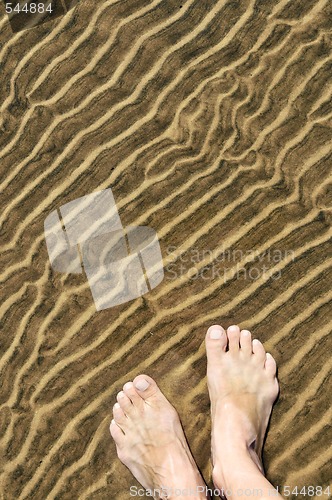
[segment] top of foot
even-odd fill
[[[184,434],[177,412],[162,393],[153,379],[146,375],[139,375],[131,382],[126,383],[118,394],[116,403],[113,408],[113,419],[109,429],[116,444],[118,456],[146,490],[164,490],[171,493],[159,498],[174,498],[171,492],[177,489],[186,489],[194,490],[205,485],[192,456]],[[207,498],[199,494],[193,498]]]
[[[212,447],[213,463],[218,462],[221,453],[220,442],[225,446],[231,442],[233,447],[235,439],[241,447],[241,444],[254,452],[253,458],[256,462],[258,467],[262,469],[261,455],[263,443],[273,403],[277,397],[279,388],[276,376],[276,363],[272,356],[266,352],[260,341],[256,339],[252,340],[249,330],[242,330],[236,325],[231,326],[225,331],[220,325],[212,325],[206,335],[207,367],[207,374],[208,386],[211,402],[212,426]]]

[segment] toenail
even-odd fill
[[[124,390],[128,390],[132,388],[133,386],[133,382],[127,382],[123,387]]]
[[[146,390],[149,386],[150,385],[148,381],[144,379],[141,379],[135,383],[135,387],[139,390],[142,391]]]
[[[229,326],[228,330],[231,331],[238,331],[239,329],[240,328],[236,325],[233,325]]]
[[[115,420],[113,418],[111,421],[111,424],[115,424]]]
[[[251,334],[250,333],[248,330],[242,330],[242,334],[247,337]]]
[[[118,393],[118,397],[120,398],[123,398],[125,395],[123,391],[121,391]]]
[[[209,333],[211,339],[220,339],[222,335],[222,331],[221,330],[216,328],[212,328]]]
[[[115,403],[113,407],[113,409],[117,409],[121,407],[120,406],[119,403]]]

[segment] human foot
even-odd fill
[[[176,499],[201,498],[206,499],[205,490],[206,486],[192,456],[183,431],[177,412],[162,393],[152,378],[145,375],[140,375],[131,382],[126,383],[117,396],[117,402],[113,408],[113,419],[109,429],[116,444],[118,457],[129,469],[135,477],[146,490],[160,491],[160,496],[156,493],[156,498],[173,499],[175,490],[177,490]],[[185,492],[183,497],[178,495],[178,489]],[[192,496],[184,491],[192,490]]]
[[[228,328],[226,332],[220,325],[214,325],[208,329],[206,337],[207,365],[207,374],[208,386],[211,403],[212,431],[212,443],[211,441],[214,485],[220,489],[226,487],[227,475],[230,470],[237,467],[236,461],[242,456],[248,455],[263,474],[262,455],[263,443],[273,404],[278,394],[279,388],[276,376],[276,363],[272,356],[266,352],[261,342],[256,339],[251,340],[251,333],[247,330],[240,331],[239,327],[235,325]]]

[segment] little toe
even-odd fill
[[[205,342],[206,344],[206,350],[208,362],[213,364],[220,363],[221,357],[226,351],[227,343],[228,339],[225,330],[219,325],[212,325],[207,331]]]
[[[276,362],[273,357],[270,353],[266,353],[265,368],[268,373],[273,377],[276,375],[276,371],[277,367]]]
[[[227,333],[229,346],[229,350],[231,353],[235,353],[239,351],[240,345],[240,329],[237,325],[233,325],[229,327],[228,326]]]
[[[115,442],[117,446],[121,446],[123,443],[124,437],[125,435],[121,428],[118,426],[114,419],[113,418],[109,427],[111,435]]]
[[[253,358],[257,364],[262,364],[260,365],[264,366],[266,358],[266,355],[265,350],[263,345],[258,339],[254,339],[252,342],[252,349],[254,354]]]
[[[142,399],[135,388],[134,383],[132,382],[127,382],[123,387],[123,391],[127,397],[128,398],[129,398],[131,402],[134,406],[138,406],[142,403]]]
[[[115,404],[113,407],[113,417],[116,423],[120,426],[124,425],[126,421],[126,417],[124,412],[120,406],[120,404],[119,403],[115,403]]]
[[[246,354],[252,354],[252,347],[251,332],[248,330],[241,330],[240,337],[240,343],[241,351],[242,351]]]
[[[131,401],[128,396],[123,392],[125,391],[120,391],[117,395],[117,400],[121,408],[127,416],[132,411],[133,407],[133,405]]]

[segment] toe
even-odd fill
[[[113,416],[116,423],[120,426],[124,425],[127,417],[126,417],[124,412],[120,406],[120,404],[119,403],[115,403],[115,404],[113,407]]]
[[[242,351],[246,354],[252,354],[252,347],[251,332],[248,330],[241,330],[240,335],[240,343],[241,351]]]
[[[134,383],[132,382],[127,382],[123,387],[123,391],[127,397],[131,402],[134,406],[138,406],[142,403],[142,399],[135,388]]]
[[[254,355],[253,357],[256,362],[264,366],[265,362],[266,356],[265,350],[263,345],[258,339],[254,339],[252,342],[252,348]]]
[[[110,427],[109,427],[111,435],[115,442],[117,446],[121,446],[123,442],[124,436],[125,436],[123,431],[122,430],[117,424],[114,419],[111,422]]]
[[[144,374],[136,376],[133,382],[138,395],[144,400],[147,400],[148,398],[155,397],[163,396],[155,381],[150,377]]]
[[[240,329],[237,325],[233,325],[229,327],[228,326],[227,333],[229,345],[229,351],[234,353],[239,351],[240,343],[239,345],[240,339]]]
[[[227,345],[227,336],[225,330],[219,325],[212,325],[207,331],[205,342],[206,344],[206,349],[208,362],[213,363],[220,363],[221,356],[225,353]]]
[[[124,412],[126,415],[130,414],[132,409],[133,409],[133,405],[131,401],[128,396],[123,392],[125,391],[120,391],[117,395],[117,400],[121,408]]]
[[[268,373],[273,377],[276,375],[276,371],[277,365],[276,367],[276,362],[273,357],[270,353],[266,353],[265,368]]]

